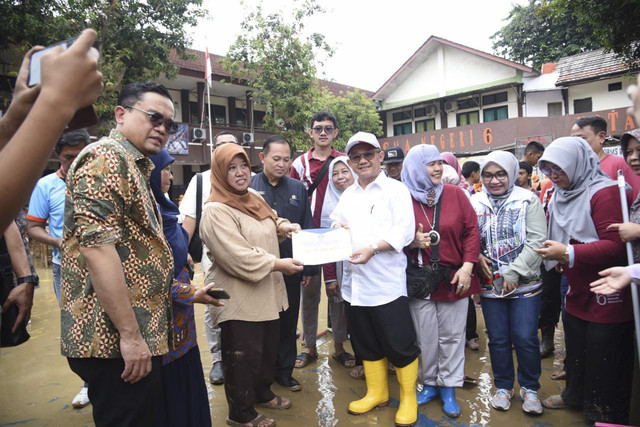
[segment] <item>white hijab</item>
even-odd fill
[[[335,166],[338,162],[342,162],[349,170],[354,178],[354,183],[357,179],[357,176],[348,164],[347,160],[348,156],[339,156],[331,161],[328,171],[328,186],[325,195],[322,210],[320,227],[327,228],[331,226],[332,221],[329,216],[335,208],[343,192],[337,189],[333,183],[332,174]]]

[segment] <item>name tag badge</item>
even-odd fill
[[[289,204],[295,206],[299,206],[299,203],[296,195],[292,195],[289,201]]]

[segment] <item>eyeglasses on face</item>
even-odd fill
[[[334,127],[330,126],[316,126],[312,128],[315,134],[319,135],[322,134],[323,131],[328,135],[333,133],[334,129]]]
[[[491,182],[495,177],[498,181],[504,181],[508,179],[508,173],[505,171],[500,171],[494,174],[488,173],[485,172],[481,174],[483,180],[487,182]]]
[[[169,134],[175,134],[178,130],[178,124],[170,119],[165,119],[163,115],[158,112],[149,112],[145,110],[138,108],[134,106],[126,106],[123,108],[133,109],[141,112],[147,115],[151,123],[155,127],[164,125],[165,131]]]
[[[560,168],[556,166],[549,166],[551,165],[544,163],[546,164],[540,165],[540,171],[545,175],[550,177],[553,174],[557,176],[560,176],[565,175],[565,172]]]
[[[361,153],[363,154],[349,155],[349,159],[354,163],[359,163],[363,156],[365,160],[370,161],[381,151],[379,150],[371,150]]]

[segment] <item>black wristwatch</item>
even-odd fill
[[[38,279],[39,278],[35,275],[29,275],[23,277],[17,278],[17,284],[19,285],[23,283],[30,283],[34,284],[37,283]]]

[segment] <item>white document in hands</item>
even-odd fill
[[[306,265],[317,265],[349,259],[352,253],[350,234],[349,230],[342,228],[332,228],[328,229],[306,229],[292,234],[292,242],[293,258],[302,262]]]

